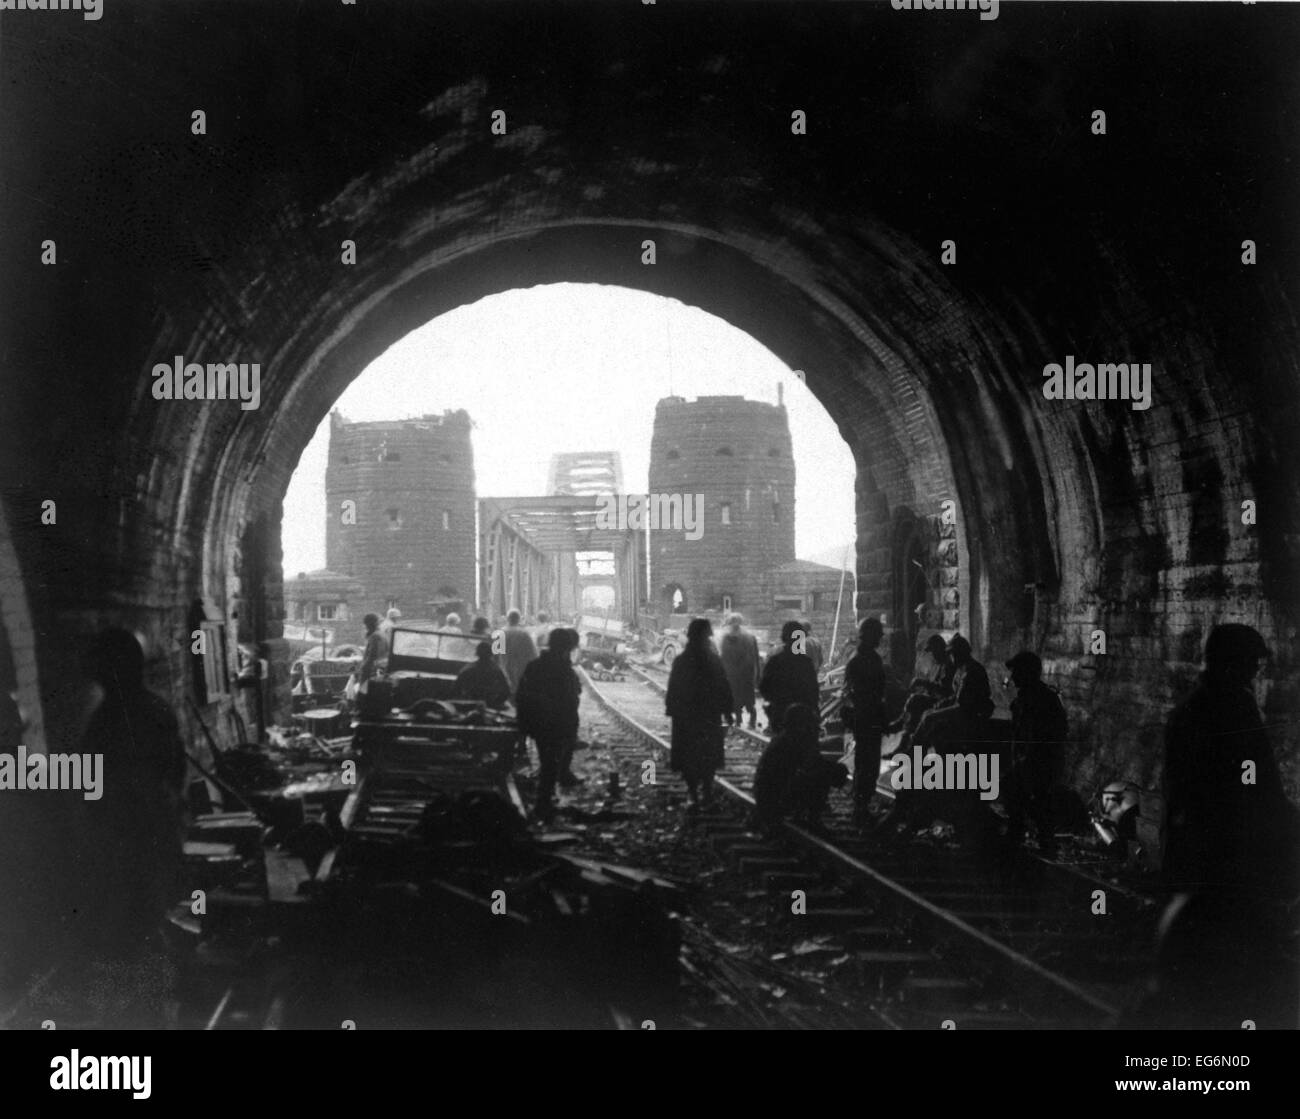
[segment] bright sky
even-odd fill
[[[783,385],[796,463],[796,544],[798,557],[837,565],[854,536],[853,457],[825,410],[785,364],[748,334],[697,308],[637,290],[591,284],[555,284],[500,293],[442,315],[404,337],[371,363],[344,392],[336,405],[348,420],[391,420],[464,407],[472,418],[478,496],[543,495],[552,453],[614,449],[621,453],[625,489],[632,494],[646,491],[654,408],[662,396],[738,395],[775,403],[778,382]],[[282,536],[286,577],[325,566],[325,476],[329,425],[326,417],[305,450],[286,493]]]

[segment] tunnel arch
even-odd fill
[[[944,438],[926,390],[876,332],[889,327],[837,309],[848,321],[828,320],[824,292],[799,286],[741,250],[720,243],[699,230],[664,229],[630,223],[547,227],[457,253],[447,262],[441,246],[430,247],[418,269],[402,271],[348,315],[346,332],[323,321],[318,334],[301,334],[273,359],[276,366],[301,370],[270,408],[270,422],[230,445],[229,456],[266,462],[268,448],[281,442],[293,450],[275,455],[280,475],[247,487],[245,501],[228,504],[223,517],[209,521],[207,553],[231,537],[231,528],[261,516],[269,493],[282,493],[286,459],[291,467],[316,425],[349,382],[375,357],[414,328],[450,309],[508,289],[571,280],[617,284],[686,301],[743,329],[804,374],[805,383],[827,409],[854,452],[859,474],[859,573],[876,577],[876,589],[859,602],[859,608],[892,614],[892,564],[870,567],[875,558],[860,553],[889,546],[875,537],[906,501],[935,511],[949,496],[961,503],[962,486],[954,476]],[[676,246],[677,255],[704,254],[708,267],[672,274],[627,263],[628,250],[645,230]],[[984,621],[970,612],[971,596],[959,593],[961,612],[953,627],[980,635]],[[854,422],[847,413],[846,399],[862,408],[846,385],[868,398],[868,422]],[[926,489],[899,486],[910,474],[924,479]],[[959,517],[958,555],[968,556],[964,527]],[[825,341],[809,340],[819,328],[830,337]],[[969,579],[969,564],[961,564],[963,583]],[[883,487],[876,479],[879,472],[891,479]],[[1007,529],[1023,538],[1023,525]]]

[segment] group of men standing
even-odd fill
[[[724,620],[724,630],[715,648],[711,623],[705,618],[694,618],[688,626],[686,646],[672,662],[666,697],[666,711],[672,721],[671,768],[682,774],[688,789],[688,810],[712,805],[714,775],[724,764],[725,726],[741,725],[747,714],[750,729],[757,725],[757,696],[764,697],[769,725],[776,734],[784,727],[787,712],[797,704],[808,709],[815,724],[819,703],[818,667],[822,651],[801,622],[787,622],[782,632],[782,646],[762,661],[756,638],[744,630],[742,616],[733,612]],[[807,745],[802,735],[799,750]]]
[[[1236,972],[1219,967],[1249,937],[1263,950],[1285,941],[1285,923],[1270,931],[1279,906],[1297,895],[1297,813],[1287,798],[1251,684],[1269,652],[1259,632],[1243,624],[1214,626],[1204,649],[1204,671],[1191,695],[1173,711],[1167,723],[1163,775],[1167,804],[1166,880],[1173,891],[1192,901],[1174,913],[1166,936],[1168,1016],[1177,1021],[1186,998],[1203,996],[1207,973],[1244,983]],[[187,766],[179,728],[169,705],[144,688],[144,652],[133,634],[115,628],[98,635],[85,659],[85,673],[98,694],[85,722],[82,748],[104,757],[103,800],[72,803],[87,842],[66,850],[69,860],[47,884],[45,913],[22,911],[28,927],[83,945],[89,961],[105,960],[97,980],[113,1019],[153,1025],[154,993],[170,980],[156,929],[171,900],[181,895],[181,796]],[[1013,838],[1036,826],[1040,849],[1050,850],[1056,838],[1050,795],[1061,778],[1068,723],[1059,695],[1042,681],[1042,660],[1025,649],[1006,662],[1014,695],[1009,729],[992,730],[990,678],[963,637],[931,637],[924,647],[929,661],[912,682],[900,716],[890,723],[886,669],[877,651],[884,630],[876,619],[865,620],[845,675],[846,723],[855,733],[856,803],[864,810],[875,792],[883,734],[902,730],[906,742],[942,752],[980,742],[992,750],[1008,740],[1012,774],[1003,791]],[[576,782],[568,767],[577,739],[580,684],[571,659],[579,637],[574,629],[551,629],[539,655],[535,638],[511,612],[500,664],[493,663],[490,639],[479,644],[480,657],[462,672],[463,692],[492,685],[495,704],[515,700],[521,733],[535,739],[540,761],[536,816],[550,818],[555,786]],[[761,759],[754,791],[770,822],[801,806],[808,822],[843,773],[818,750],[817,675],[796,622],[761,671],[750,665],[741,679],[766,698],[775,735]],[[730,684],[736,658],[718,655],[707,620],[697,619],[669,681],[668,709],[673,718],[673,765],[686,776],[694,802],[708,803],[727,722],[737,722],[747,692]],[[17,751],[24,723],[12,702],[0,711],[0,751]],[[2,821],[37,827],[49,813],[18,799]],[[373,663],[387,649],[373,617],[366,650]],[[737,642],[744,663],[758,660],[753,638]],[[1278,974],[1271,964],[1248,970],[1265,985]],[[1214,989],[1215,1005],[1236,1006],[1235,991]],[[10,962],[36,953],[11,943]],[[721,644],[743,630],[735,618]],[[25,905],[21,890],[9,901]]]
[[[1167,826],[1163,858],[1166,879],[1182,891],[1295,891],[1300,827],[1283,790],[1278,766],[1250,686],[1269,652],[1259,632],[1248,626],[1231,623],[1213,627],[1206,643],[1203,672],[1193,693],[1171,713],[1166,726],[1163,773]],[[1059,694],[1044,682],[1041,658],[1025,649],[1008,659],[1006,685],[1013,693],[1009,725],[993,722],[994,705],[987,670],[973,657],[970,643],[958,633],[946,642],[936,634],[924,646],[930,665],[912,681],[901,716],[890,723],[885,704],[886,671],[877,651],[883,628],[872,618],[860,627],[858,650],[846,668],[844,720],[855,736],[855,796],[858,818],[865,821],[881,767],[881,742],[885,733],[903,732],[898,750],[1000,751],[1011,770],[1001,789],[1009,841],[1020,843],[1032,825],[1040,852],[1050,858],[1057,852],[1058,806],[1064,782],[1069,719]],[[914,821],[915,795],[899,818],[905,823]]]
[[[1053,791],[1061,779],[1068,719],[1059,695],[1042,680],[1042,660],[1031,651],[1021,650],[1005,663],[1009,673],[1006,683],[1014,688],[1009,737],[991,725],[995,707],[987,669],[974,658],[970,642],[959,633],[947,641],[934,633],[923,647],[930,664],[911,681],[900,715],[891,721],[886,710],[887,673],[877,650],[884,634],[880,621],[869,617],[860,627],[857,651],[845,669],[843,721],[853,731],[855,746],[855,821],[862,825],[869,824],[871,803],[880,773],[884,733],[901,733],[898,751],[916,747],[941,753],[998,750],[1006,744],[1010,772],[1003,796],[1009,822],[1008,837],[1017,843],[1025,837],[1028,822],[1033,822],[1042,854],[1056,854],[1056,822],[1053,815]],[[915,798],[900,796],[893,823],[912,823],[920,807]]]
[[[1006,749],[1010,779],[1003,784],[1009,838],[1019,843],[1032,823],[1042,853],[1055,854],[1054,790],[1061,780],[1068,718],[1058,694],[1042,680],[1042,662],[1036,654],[1024,649],[1007,661],[1008,685],[1014,688],[1009,733],[993,730],[994,700],[987,670],[974,656],[968,639],[957,633],[948,642],[936,633],[923,646],[929,662],[912,681],[900,713],[889,711],[890,678],[878,650],[885,632],[880,620],[868,617],[859,628],[856,651],[845,667],[842,717],[854,740],[854,821],[864,828],[873,824],[871,808],[881,770],[884,735],[901,732],[900,750],[916,747],[939,752]],[[809,823],[816,821],[839,774],[821,764],[817,742],[821,719],[821,648],[804,622],[785,622],[779,647],[762,661],[755,637],[744,630],[742,616],[730,614],[714,651],[709,622],[696,618],[689,627],[686,648],[673,662],[666,707],[673,720],[673,768],[687,780],[689,803],[709,804],[713,773],[722,766],[724,724],[756,726],[758,697],[762,696],[772,737],[767,765],[760,764],[764,818],[791,813]],[[925,807],[917,798],[900,797],[905,810],[892,815],[894,825],[909,821]]]
[[[715,648],[711,622],[698,617],[688,625],[686,646],[672,662],[665,707],[672,721],[671,767],[687,782],[688,810],[712,805],[714,775],[724,764],[725,726],[742,724],[747,714],[749,728],[757,727],[757,696],[763,696],[768,725],[776,737],[775,748],[763,769],[764,809],[772,817],[786,800],[787,786],[806,791],[835,779],[833,775],[822,773],[816,762],[820,691],[818,672],[823,652],[804,623],[789,621],[782,627],[782,645],[762,661],[755,636],[744,631],[742,616],[733,612],[725,619],[724,630]],[[795,712],[796,728],[784,735],[790,712]]]
[[[544,823],[553,819],[555,789],[575,787],[583,782],[571,769],[578,738],[581,683],[573,666],[573,652],[581,642],[576,629],[550,626],[548,615],[539,612],[537,629],[531,631],[523,625],[520,611],[510,610],[502,636],[504,647],[498,658],[499,670],[516,709],[519,734],[516,749],[527,760],[527,739],[532,737],[538,752],[538,775],[533,817]],[[457,693],[467,698],[481,698],[462,684],[472,671],[466,668],[458,681]],[[478,656],[485,663],[491,655],[492,641],[486,638],[478,645]]]
[[[1056,803],[1064,777],[1068,717],[1058,693],[1044,682],[1041,657],[1023,649],[1008,660],[1005,684],[1013,693],[1009,724],[996,724],[990,676],[965,637],[934,634],[924,643],[922,666],[910,683],[901,711],[890,709],[888,672],[878,650],[885,633],[879,619],[867,618],[859,628],[857,648],[845,667],[842,719],[854,740],[854,820],[870,827],[886,734],[902,733],[896,752],[997,750],[1009,768],[1001,787],[1009,841],[1022,842],[1032,827],[1041,853],[1051,858],[1057,851]],[[1294,820],[1249,685],[1268,651],[1257,630],[1228,623],[1214,628],[1205,649],[1205,671],[1193,695],[1169,717],[1164,774],[1168,804],[1167,870],[1171,880],[1195,886],[1272,873],[1278,862],[1277,851]],[[762,696],[771,733],[804,761],[769,765],[770,772],[790,772],[805,818],[814,818],[835,775],[817,770],[811,728],[820,728],[820,646],[802,622],[786,622],[778,647],[764,661],[740,614],[729,614],[715,649],[708,621],[692,621],[685,648],[669,677],[668,713],[673,717],[673,768],[686,776],[691,804],[710,802],[714,772],[721,768],[725,724],[757,726],[757,700]],[[531,632],[511,610],[504,631],[504,652],[494,652],[486,619],[477,618],[471,636],[481,636],[476,661],[462,672],[455,694],[500,708],[513,701],[519,713],[521,743],[532,736],[539,751],[538,814],[550,815],[555,789],[580,783],[571,768],[581,687],[571,662],[577,632],[552,628],[544,614]],[[359,678],[371,678],[387,658],[386,622],[366,616],[367,639]],[[895,827],[915,822],[925,803],[914,795],[899,797],[886,822]],[[796,728],[782,737],[790,710],[796,708]],[[1238,780],[1242,768],[1250,770],[1252,781]]]
[[[98,796],[73,789],[0,791],[0,845],[9,857],[0,880],[0,993],[23,982],[32,969],[60,961],[43,993],[48,1005],[64,1008],[70,1020],[96,1021],[124,1028],[156,1028],[166,1024],[165,1004],[176,974],[162,926],[168,909],[191,889],[184,876],[186,754],[178,722],[170,704],[146,688],[144,650],[134,633],[110,627],[94,637],[82,660],[85,708],[78,719],[76,753],[101,758]],[[25,740],[26,718],[9,695],[0,695],[0,754],[16,754]]]
[[[505,659],[508,666],[516,669],[522,662],[514,692],[520,738],[531,737],[536,744],[539,766],[534,815],[540,822],[548,822],[554,814],[553,798],[556,786],[567,788],[581,784],[581,780],[572,770],[572,760],[578,741],[581,683],[574,668],[572,655],[580,643],[578,631],[565,627],[552,629],[540,654],[525,660],[532,637],[518,623],[518,613],[511,611],[512,622],[507,625]]]
[[[568,627],[552,627],[545,611],[538,614],[538,625],[531,630],[524,626],[519,610],[510,610],[500,636],[500,652],[494,652],[494,642],[486,617],[476,617],[469,636],[480,638],[475,648],[476,660],[459,673],[453,693],[454,698],[478,700],[497,710],[514,703],[519,733],[513,748],[513,756],[503,759],[506,765],[527,760],[527,740],[532,738],[538,751],[538,771],[534,818],[546,823],[553,817],[555,788],[573,788],[582,782],[572,769],[572,759],[578,740],[581,683],[572,665],[572,654],[580,642],[578,632]],[[442,628],[458,628],[459,620],[451,617]]]
[[[769,723],[773,730],[779,729],[785,712],[792,703],[801,702],[816,709],[819,704],[818,674],[823,664],[823,649],[805,622],[789,621],[782,627],[781,645],[764,660],[760,655],[756,638],[745,630],[743,616],[733,612],[723,621],[724,631],[718,643],[718,650],[732,697],[731,713],[737,725],[747,713],[749,729],[757,727],[757,698],[760,694],[767,703]]]
[[[538,624],[530,630],[522,625],[522,617],[518,609],[508,612],[504,632],[506,650],[499,654],[492,649],[492,636],[489,620],[481,615],[474,619],[467,639],[488,643],[488,656],[493,658],[506,675],[513,696],[524,667],[544,648],[553,629],[546,611],[538,612]],[[357,683],[361,684],[381,674],[386,668],[394,630],[401,615],[398,609],[390,608],[382,621],[375,612],[364,615],[365,641],[362,659],[357,671]],[[462,633],[462,619],[458,613],[450,612],[438,628],[444,632]],[[476,644],[476,657],[484,659]],[[505,706],[494,702],[491,706]]]

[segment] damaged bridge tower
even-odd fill
[[[763,602],[763,572],[795,559],[795,469],[787,413],[782,402],[774,405],[737,396],[703,396],[693,401],[674,396],[661,399],[656,406],[649,471],[649,491],[656,495],[703,495],[698,530],[689,534],[676,525],[664,525],[650,532],[651,574],[654,606],[659,613],[692,613],[733,609],[753,615],[765,614],[771,604]]]
[[[332,413],[326,479],[327,507],[326,556],[329,570],[355,578],[366,587],[365,610],[381,613],[395,605],[407,619],[430,617],[430,601],[460,599],[472,604],[475,591],[475,484],[470,416],[462,410],[398,421],[348,422],[337,410]]]

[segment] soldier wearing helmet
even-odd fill
[[[1017,695],[1012,702],[1011,782],[1008,789],[1007,805],[1010,824],[1008,837],[1016,843],[1024,838],[1027,820],[1035,824],[1040,853],[1050,858],[1056,854],[1055,821],[1052,809],[1052,791],[1062,775],[1064,742],[1067,732],[1067,716],[1057,692],[1042,681],[1042,660],[1030,650],[1022,650],[1005,663]]]
[[[930,746],[941,752],[962,743],[983,741],[987,734],[987,723],[994,710],[989,679],[985,667],[973,658],[971,643],[960,634],[955,634],[946,646],[955,668],[952,678],[952,696],[941,701],[923,716],[913,736],[913,745]]]
[[[1260,634],[1248,625],[1226,624],[1213,627],[1205,647],[1203,672],[1192,694],[1172,712],[1166,727],[1164,779],[1168,825],[1164,869],[1171,884],[1182,892],[1203,889],[1289,897],[1295,894],[1296,811],[1284,797],[1278,767],[1250,685],[1269,652]]]

